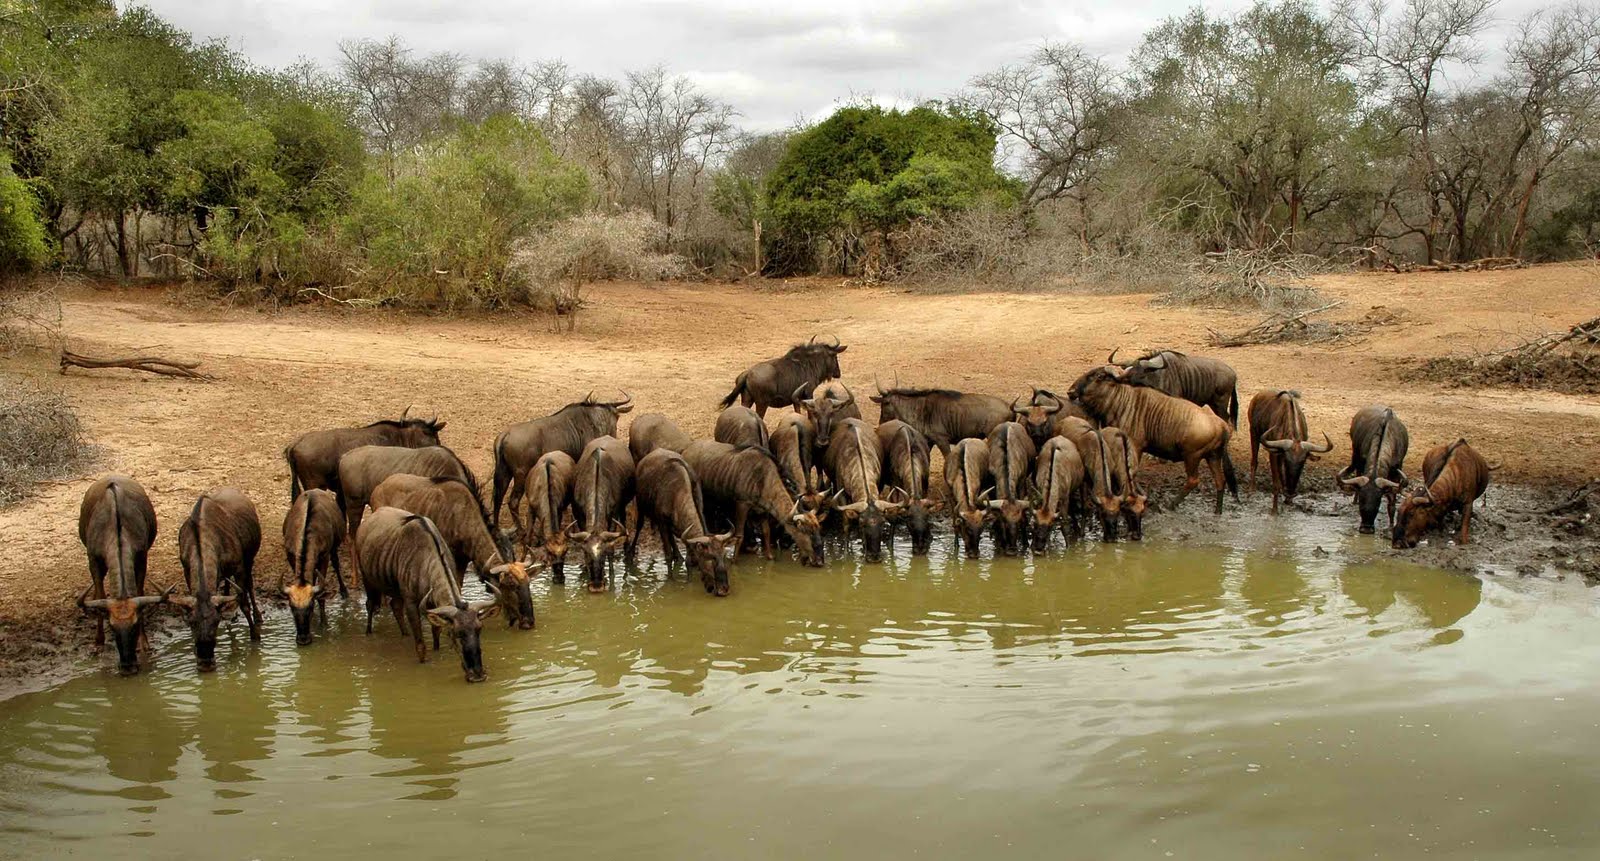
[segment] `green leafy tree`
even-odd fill
[[[8,155],[0,152],[0,278],[25,272],[44,266],[52,255],[51,237],[41,221],[39,202],[28,184],[13,172]]]
[[[783,157],[767,181],[767,206],[774,228],[767,250],[768,266],[781,272],[803,271],[816,266],[826,244],[838,258],[834,262],[845,272],[892,262],[892,249],[888,248],[889,233],[915,219],[967,208],[986,197],[1015,200],[1019,185],[994,167],[997,128],[987,117],[929,105],[902,112],[874,106],[845,107],[817,125],[793,136]]]

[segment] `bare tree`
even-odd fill
[[[461,113],[462,79],[466,63],[458,54],[436,53],[418,60],[397,36],[382,41],[360,40],[341,43],[341,71],[356,100],[359,117],[370,142],[383,154],[388,179],[394,181],[397,153],[443,131]]]
[[[728,152],[737,136],[732,120],[736,113],[733,108],[701,92],[686,76],[671,76],[660,66],[628,73],[621,94],[621,144],[631,172],[631,190],[668,230],[669,237],[676,238],[674,229],[693,215],[701,200],[701,183],[713,161]]]

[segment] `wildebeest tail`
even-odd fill
[[[1229,413],[1228,420],[1231,427],[1237,429],[1238,425],[1239,411],[1239,399],[1236,385],[1231,391],[1229,407]]]
[[[283,455],[289,469],[291,489],[291,504],[295,501],[303,490],[296,466],[293,444],[283,449]]]
[[[719,407],[724,409],[733,405],[746,388],[747,373],[740,373],[736,379],[734,389],[720,402]]]
[[[1237,475],[1229,451],[1229,443],[1232,435],[1224,431],[1222,444],[1220,448],[1220,454],[1224,471],[1225,481],[1228,489],[1236,502],[1239,501]]]

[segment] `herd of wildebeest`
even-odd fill
[[[278,588],[290,607],[298,644],[307,645],[333,585],[349,596],[339,554],[345,537],[366,599],[367,633],[385,601],[425,662],[424,617],[438,649],[442,629],[457,643],[467,680],[483,680],[481,621],[499,611],[522,630],[534,627],[530,579],[546,568],[562,584],[566,559],[575,547],[589,591],[603,592],[618,553],[632,559],[645,523],[655,527],[667,564],[698,572],[707,593],[728,595],[730,561],[757,541],[766,558],[789,546],[805,566],[824,566],[824,529],[834,529],[868,561],[878,561],[898,528],[906,530],[913,555],[929,551],[937,518],[948,515],[956,546],[975,558],[987,531],[997,554],[1047,551],[1057,530],[1068,544],[1094,526],[1104,540],[1139,539],[1148,502],[1138,474],[1143,456],[1183,463],[1187,479],[1169,507],[1179,506],[1208,466],[1219,514],[1227,491],[1239,497],[1228,445],[1239,418],[1236,372],[1219,360],[1163,350],[1089,369],[1062,395],[1034,387],[1027,401],[939,389],[877,386],[878,425],[866,425],[854,394],[840,382],[841,343],[812,340],[743,372],[721,405],[712,440],[694,440],[663,413],[638,414],[624,439],[617,437],[619,416],[634,409],[632,401],[586,399],[506,429],[495,439],[493,488],[486,504],[474,475],[440,439],[443,421],[410,417],[305,433],[285,449],[293,499],[281,530],[288,571]],[[78,605],[98,617],[97,649],[109,619],[122,673],[138,673],[145,612],[162,603],[180,608],[191,626],[199,669],[213,670],[218,625],[241,613],[256,640],[262,623],[252,571],[262,532],[254,504],[236,488],[216,488],[198,497],[178,531],[178,551],[189,593],[145,594],[146,561],[156,535],[155,512],[143,488],[131,477],[112,475],[95,482],[82,502],[78,533],[88,552],[91,580]],[[1362,533],[1370,533],[1386,499],[1394,548],[1412,547],[1452,511],[1461,511],[1460,542],[1468,541],[1473,501],[1484,494],[1492,467],[1463,439],[1435,447],[1423,459],[1421,482],[1407,492],[1407,429],[1391,408],[1376,404],[1358,411],[1350,424],[1351,461],[1336,480],[1356,501]],[[1253,487],[1259,450],[1266,449],[1273,509],[1295,495],[1306,462],[1332,450],[1331,439],[1313,443],[1297,391],[1265,390],[1247,404]],[[487,600],[467,600],[463,576],[470,565],[485,588]],[[931,475],[931,449],[942,452],[942,483]],[[792,406],[769,428],[766,412]],[[503,506],[514,525],[500,528]]]

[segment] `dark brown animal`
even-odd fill
[[[550,451],[563,451],[576,462],[590,441],[599,437],[616,435],[619,415],[632,410],[632,398],[625,393],[621,401],[597,401],[590,396],[579,402],[569,404],[551,415],[512,425],[497,437],[494,444],[495,470],[493,479],[491,524],[498,529],[501,506],[510,490],[510,506],[516,511],[526,488],[516,485],[539,458]]]
[[[574,471],[574,509],[578,531],[572,534],[583,554],[589,592],[604,592],[607,570],[617,548],[626,542],[626,507],[635,494],[635,465],[627,446],[615,437],[607,435],[592,440],[584,449]],[[617,531],[607,529],[613,523],[618,524]]]
[[[703,487],[681,454],[665,449],[658,449],[646,455],[637,465],[637,519],[629,551],[636,547],[646,519],[654,525],[669,566],[685,561],[676,543],[684,542],[690,566],[699,572],[706,591],[719,597],[729,595],[730,587],[727,554],[734,549],[734,533],[712,535],[705,528]]]
[[[814,337],[805,344],[797,344],[783,356],[753,365],[737,377],[733,389],[721,402],[722,407],[731,406],[736,400],[748,407],[752,407],[763,419],[768,408],[792,405],[792,393],[800,386],[813,387],[829,379],[841,376],[838,355],[849,348],[835,341],[831,344],[818,344]]]
[[[861,414],[853,394],[839,380],[830,380],[815,388],[805,385],[796,388],[790,396],[796,411],[811,423],[814,441],[819,448],[825,449],[832,435],[835,422],[848,418],[861,419]]]
[[[1076,445],[1085,470],[1085,492],[1101,524],[1103,541],[1116,541],[1118,534],[1118,524],[1122,514],[1123,497],[1120,478],[1121,464],[1119,439],[1127,438],[1119,432],[1115,434],[1104,434],[1101,429],[1076,429],[1075,435],[1068,437]]]
[[[786,414],[780,417],[777,428],[770,437],[771,449],[777,461],[786,486],[793,492],[797,491],[803,510],[815,512],[825,518],[829,494],[824,491],[816,473],[816,446],[812,422],[800,414]]]
[[[1237,374],[1232,367],[1218,359],[1194,356],[1171,350],[1157,350],[1120,365],[1125,369],[1124,379],[1130,384],[1147,386],[1202,406],[1208,407],[1218,416],[1227,420],[1231,428],[1237,428],[1239,405],[1237,390]],[[1107,364],[1114,363],[1115,349]]]
[[[1021,405],[1021,398],[1014,399],[1011,405],[1013,420],[1023,425],[1036,447],[1043,446],[1047,440],[1056,435],[1057,417],[1067,409],[1068,403],[1047,390],[1032,387],[1029,404]]]
[[[562,528],[563,513],[571,503],[576,466],[575,460],[563,451],[553,451],[541,456],[525,477],[523,483],[529,516],[523,542],[530,555],[541,555],[550,568],[554,583],[564,583],[564,564],[572,534]]]
[[[470,563],[481,582],[493,581],[509,625],[515,624],[521,630],[533,629],[536,620],[531,598],[530,565],[515,559],[508,540],[497,541],[478,497],[464,484],[454,478],[433,478],[407,474],[395,474],[385,479],[372,493],[369,504],[373,508],[392,507],[424,516],[430,520],[443,538],[452,555],[453,569],[460,579]]]
[[[1046,440],[1037,457],[1033,482],[1038,501],[1033,511],[1032,547],[1035,552],[1043,552],[1048,549],[1052,530],[1059,528],[1065,543],[1070,544],[1073,536],[1068,526],[1076,527],[1076,499],[1085,477],[1083,460],[1074,440],[1059,436],[1053,436]]]
[[[1371,405],[1357,412],[1350,423],[1351,463],[1337,478],[1340,486],[1354,495],[1360,518],[1360,534],[1372,534],[1375,530],[1375,521],[1383,500],[1387,499],[1390,528],[1394,527],[1398,492],[1409,482],[1402,468],[1408,449],[1408,430],[1390,408],[1383,405]]]
[[[87,490],[80,508],[79,537],[87,552],[91,583],[77,601],[81,610],[97,617],[95,649],[104,648],[106,620],[110,622],[122,676],[140,672],[139,651],[147,648],[143,624],[148,609],[165,601],[169,595],[144,595],[148,553],[158,530],[155,512],[143,488],[131,477],[113,474],[100,479]],[[109,594],[106,586],[110,574]]]
[[[387,598],[402,636],[411,632],[419,662],[427,662],[428,651],[423,639],[423,613],[433,628],[435,649],[439,649],[439,630],[447,627],[459,649],[466,681],[479,682],[487,678],[482,662],[481,623],[500,609],[498,599],[468,602],[463,596],[443,537],[426,517],[390,507],[376,509],[365,519],[355,537],[355,554],[366,594],[367,634],[372,633],[372,621]],[[492,593],[493,583],[485,583]]]
[[[876,433],[883,458],[883,468],[880,478],[880,490],[896,487],[908,494],[901,520],[907,525],[914,555],[925,555],[931,547],[933,514],[941,506],[938,501],[930,497],[930,445],[926,437],[906,423],[895,419],[878,425]]]
[[[1110,491],[1120,497],[1120,512],[1130,539],[1136,541],[1142,540],[1142,517],[1148,506],[1148,500],[1138,483],[1138,471],[1141,455],[1129,436],[1119,428],[1107,427],[1096,432],[1103,438],[1110,460],[1108,466],[1112,480]]]
[[[260,640],[261,613],[257,604],[253,578],[253,563],[260,546],[261,530],[256,508],[242,492],[229,486],[208,491],[197,499],[188,518],[180,525],[177,536],[180,558],[190,595],[173,595],[168,601],[182,609],[195,638],[196,663],[200,672],[214,671],[217,627],[236,605],[243,611],[252,640]]]
[[[958,441],[951,453],[944,461],[944,475],[958,552],[964,543],[968,558],[978,558],[983,529],[993,518],[993,510],[987,506],[987,498],[992,492],[992,488],[987,487],[989,455],[988,445],[983,439],[969,438]]]
[[[364,509],[372,493],[382,481],[395,474],[408,474],[429,477],[453,478],[463,482],[477,497],[478,485],[474,475],[450,449],[440,446],[409,448],[386,446],[363,446],[347,452],[340,460],[339,473],[343,493],[342,498],[349,533],[353,536],[359,527]]]
[[[280,582],[280,590],[288,602],[296,630],[297,645],[309,645],[313,638],[311,627],[313,609],[318,611],[325,626],[326,622],[325,606],[328,594],[323,582],[330,563],[342,597],[348,597],[348,592],[340,566],[339,552],[346,530],[346,523],[334,492],[324,489],[311,489],[301,494],[292,504],[284,519],[281,537],[291,580]]]
[[[373,445],[415,448],[439,445],[439,434],[447,424],[436,419],[403,418],[396,420],[383,420],[361,427],[331,429],[309,432],[296,439],[282,452],[290,470],[292,502],[304,489],[327,488],[339,494],[338,464],[343,454],[362,446]]]
[[[1299,402],[1299,393],[1291,390],[1260,391],[1253,397],[1248,408],[1251,449],[1251,488],[1255,489],[1259,450],[1263,446],[1267,447],[1272,486],[1272,513],[1277,514],[1280,494],[1286,502],[1291,500],[1297,491],[1306,463],[1331,450],[1332,445],[1326,434],[1324,445],[1310,444],[1306,418]]]
[[[714,427],[713,437],[716,441],[738,446],[758,446],[770,449],[769,433],[763,419],[753,410],[747,407],[735,405],[723,409],[716,420]]]
[[[1423,463],[1424,486],[1402,501],[1393,532],[1392,545],[1396,550],[1414,548],[1426,532],[1441,524],[1449,512],[1460,511],[1463,518],[1457,538],[1459,544],[1469,544],[1472,504],[1486,492],[1493,467],[1462,438],[1452,443],[1435,447],[1428,452]]]
[[[1013,556],[1021,553],[1028,533],[1028,518],[1033,505],[1028,493],[1030,472],[1038,452],[1021,422],[1007,420],[996,427],[987,436],[988,469],[995,491],[987,505],[996,512],[995,529],[996,545],[1003,554]]]
[[[1187,481],[1172,505],[1177,506],[1199,484],[1199,467],[1202,462],[1209,464],[1216,492],[1215,511],[1220,514],[1225,485],[1237,498],[1237,479],[1227,450],[1231,431],[1226,421],[1207,409],[1148,387],[1130,385],[1121,380],[1121,368],[1106,366],[1088,371],[1074,383],[1068,395],[1081,404],[1100,425],[1116,427],[1127,434],[1135,449],[1162,459],[1183,462]]]
[[[886,391],[879,387],[878,394],[870,398],[880,406],[880,423],[896,419],[903,421],[922,433],[948,458],[951,446],[959,440],[970,438],[983,439],[1000,423],[1011,420],[1013,415],[1009,403],[997,397],[938,389],[897,388]]]
[[[658,448],[666,448],[679,454],[693,441],[676,423],[662,413],[645,413],[634,418],[629,427],[629,449],[637,464],[648,454]]]
[[[824,563],[819,517],[816,512],[802,510],[798,499],[787,488],[775,457],[768,450],[756,447],[737,447],[709,440],[700,440],[690,445],[682,455],[701,482],[707,504],[708,529],[713,521],[731,524],[735,542],[741,552],[751,513],[761,519],[768,539],[763,544],[768,559],[774,556],[769,526],[775,522],[793,542],[802,564],[820,568]]]
[[[871,563],[882,559],[884,537],[890,521],[898,517],[902,505],[879,498],[879,479],[882,467],[882,457],[875,432],[859,419],[845,419],[836,423],[825,456],[827,471],[838,495],[848,499],[848,503],[836,506],[845,519],[846,524],[858,523],[862,536],[864,558]]]

